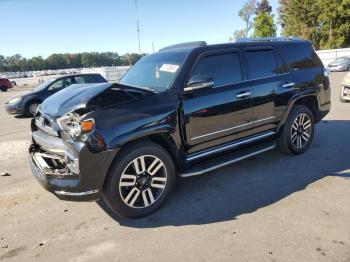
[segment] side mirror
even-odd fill
[[[184,89],[185,92],[191,91],[199,89],[207,88],[211,88],[214,86],[214,82],[213,78],[209,76],[199,75],[195,75],[191,77]]]

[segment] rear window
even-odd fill
[[[289,44],[282,47],[281,48],[281,52],[290,69],[295,70],[305,69],[309,68],[322,66],[322,63],[317,55],[312,48],[311,45],[303,44]]]
[[[278,74],[280,70],[273,50],[253,50],[251,51],[246,51],[245,56],[246,54],[246,61],[248,78],[250,79],[254,79],[266,77],[273,76]]]

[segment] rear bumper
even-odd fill
[[[39,130],[34,132],[32,136],[32,144],[29,149],[29,164],[33,175],[45,189],[57,196],[60,199],[74,201],[90,201],[99,199],[103,184],[110,165],[115,157],[116,151],[111,151],[99,153],[91,153],[84,143],[77,143],[65,144],[61,138],[50,136]]]

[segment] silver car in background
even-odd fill
[[[350,102],[350,71],[345,77],[342,82],[342,88],[340,96],[340,101],[344,103],[346,102]]]
[[[329,68],[331,72],[344,71],[350,71],[350,57],[341,57],[337,58],[333,61],[328,64],[328,68]]]

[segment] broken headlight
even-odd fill
[[[80,119],[79,115],[78,115],[74,113],[69,113],[57,119],[57,121],[61,129],[61,131],[66,132],[71,137],[75,140],[80,140],[84,137],[82,136],[89,133],[94,129],[95,124],[93,119],[81,120]]]

